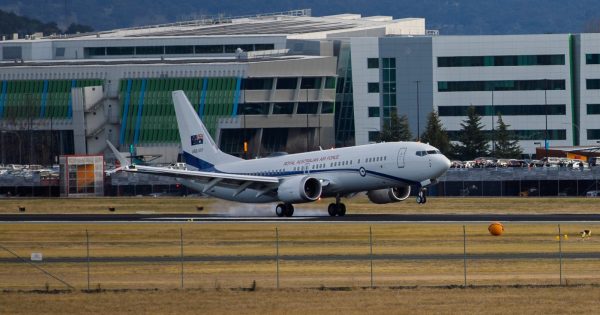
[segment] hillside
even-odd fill
[[[43,22],[39,20],[17,15],[12,12],[8,12],[0,10],[0,36],[7,36],[7,38],[11,38],[13,33],[17,33],[21,36],[38,32],[41,32],[47,35],[55,33],[71,33],[92,31],[91,27],[74,23],[70,24],[66,29],[60,29],[55,22]]]
[[[131,26],[171,22],[206,15],[243,15],[306,8],[313,8],[313,15],[325,15],[349,12],[367,15],[392,15],[396,17],[426,17],[428,29],[439,29],[442,34],[504,34],[581,32],[592,29],[599,29],[594,25],[600,25],[600,7],[595,0],[564,1],[560,0],[506,0],[502,1],[482,0],[377,0],[373,1],[349,0],[316,1],[312,0],[247,0],[243,1],[221,0],[208,0],[204,1],[184,0],[173,2],[149,1],[141,5],[139,1],[129,0],[69,0],[59,1],[37,0],[5,0],[0,4],[0,8],[47,22],[56,21],[59,27],[65,27],[73,22],[90,25],[99,30]]]

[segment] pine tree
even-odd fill
[[[452,146],[452,149],[456,157],[462,160],[471,160],[478,157],[487,156],[489,153],[489,149],[488,140],[482,130],[481,117],[476,112],[474,106],[469,106],[467,119],[461,123],[462,130],[460,131],[458,139],[459,143]]]
[[[413,137],[409,129],[408,119],[406,115],[398,116],[395,110],[391,110],[390,115],[390,119],[389,123],[384,123],[384,125],[379,136],[379,142],[409,141]]]
[[[496,157],[501,158],[518,158],[522,155],[522,150],[517,141],[513,132],[507,129],[511,126],[503,122],[501,114],[498,114],[498,127],[495,133],[496,144],[495,147],[495,153]]]
[[[421,141],[429,144],[437,148],[445,155],[450,154],[451,145],[446,131],[443,127],[439,118],[437,112],[433,111],[429,115],[426,129],[421,137]]]

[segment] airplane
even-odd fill
[[[275,208],[275,215],[290,217],[294,214],[294,204],[313,202],[325,197],[335,197],[335,202],[328,205],[329,216],[345,216],[346,206],[340,202],[342,197],[350,197],[366,190],[369,201],[378,204],[383,204],[404,201],[410,196],[411,184],[419,188],[417,203],[424,204],[427,200],[424,191],[449,169],[451,162],[433,146],[418,142],[390,142],[355,146],[245,160],[222,152],[212,138],[183,91],[173,91],[172,94],[181,141],[182,154],[186,163],[186,169],[182,169],[132,164],[107,140],[109,146],[122,165],[118,171],[175,177],[181,184],[210,196],[227,200],[245,203],[266,203],[279,202]]]

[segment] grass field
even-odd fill
[[[274,204],[256,205],[242,204],[222,201],[209,198],[178,197],[180,198],[124,197],[122,198],[86,198],[76,199],[54,198],[49,199],[25,198],[13,198],[3,199],[0,203],[0,213],[17,213],[19,207],[26,207],[26,213],[36,214],[43,213],[108,213],[108,207],[116,207],[116,213],[133,213],[137,212],[148,213],[214,213],[240,215],[274,215]],[[600,204],[600,199],[594,198],[530,198],[526,197],[516,198],[443,198],[429,197],[426,205],[418,205],[412,197],[403,202],[380,205],[373,204],[364,196],[358,196],[354,198],[344,200],[348,209],[348,214],[415,213],[489,213],[506,214],[527,213],[531,214],[542,213],[596,213]],[[313,203],[296,205],[297,215],[316,214],[326,215],[327,205],[334,200],[324,199]],[[204,212],[198,212],[196,207],[204,207]]]
[[[583,286],[581,287],[495,287],[461,288],[355,289],[342,291],[307,289],[266,290],[249,291],[233,290],[161,290],[90,293],[41,294],[18,292],[0,293],[0,311],[4,314],[165,314],[391,314],[574,314],[596,314],[600,306],[600,287]]]
[[[467,255],[499,253],[510,256],[503,260],[467,259],[467,282],[476,288],[458,289],[464,283],[463,244],[463,225],[456,223],[359,224],[355,223],[308,224],[247,223],[239,224],[186,222],[179,224],[16,223],[0,225],[0,245],[27,259],[32,252],[42,252],[45,258],[80,258],[79,262],[35,263],[41,268],[74,286],[75,292],[57,294],[33,293],[29,290],[65,289],[64,285],[29,265],[7,260],[13,257],[8,251],[0,250],[0,314],[63,313],[197,313],[248,314],[281,313],[295,314],[309,312],[317,314],[398,313],[535,313],[596,312],[600,302],[600,259],[563,259],[561,271],[558,259],[509,259],[512,253],[558,253],[557,224],[504,223],[505,233],[497,238],[488,234],[487,223],[465,224]],[[382,207],[370,204],[363,197],[346,202],[352,213],[593,213],[597,211],[597,200],[581,198],[508,198],[504,199],[462,198],[431,198],[426,206],[418,206],[412,201]],[[14,213],[19,205],[27,207],[26,213],[108,213],[107,206],[115,206],[118,213],[152,212],[197,213],[196,206],[205,206],[208,213],[231,209],[231,204],[206,199],[176,198],[98,198],[94,199],[9,199],[0,203],[0,213]],[[579,232],[585,229],[597,230],[595,223],[561,224],[561,244],[563,253],[596,253],[600,247],[600,239],[579,237]],[[363,289],[371,284],[371,264],[369,259],[335,260],[321,258],[330,255],[370,255],[369,231],[370,227],[372,231],[373,255],[445,254],[456,255],[457,259],[373,259],[373,284],[379,289]],[[80,292],[87,288],[86,229],[90,240],[90,258],[156,257],[173,259],[166,262],[91,262],[90,267],[90,289],[109,290],[92,294]],[[180,232],[183,232],[183,255],[206,258],[183,263],[185,290],[179,290],[181,283],[181,263],[176,259],[181,253]],[[275,256],[277,242],[282,258],[279,262],[279,284],[282,289],[276,291],[277,271]],[[299,208],[308,211],[324,207],[329,201],[324,201]],[[319,255],[320,259],[295,260],[294,257]],[[552,287],[559,283],[559,270],[566,287]],[[253,261],[252,256],[264,257]]]

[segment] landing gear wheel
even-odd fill
[[[294,208],[292,204],[285,204],[285,208],[284,215],[287,217],[292,217],[294,212]]]
[[[278,204],[276,207],[275,212],[278,217],[282,217],[284,216],[286,212],[286,208],[285,204]]]
[[[344,216],[346,213],[346,208],[345,204],[341,203],[338,206],[338,216]]]
[[[336,216],[338,212],[338,208],[336,204],[334,203],[330,203],[328,207],[328,212],[331,217]]]
[[[425,190],[423,189],[421,189],[418,194],[416,200],[418,204],[424,204],[428,201],[427,200],[425,193]]]

